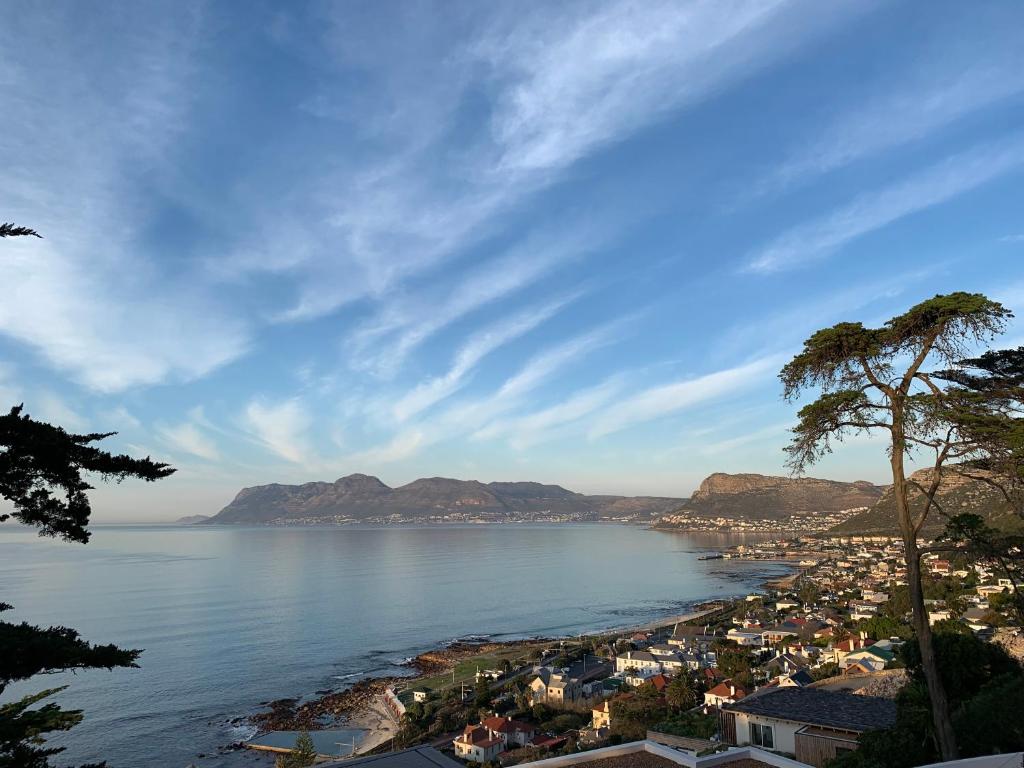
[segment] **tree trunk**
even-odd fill
[[[894,418],[894,436],[891,460],[897,514],[904,545],[913,626],[920,650],[924,674],[930,699],[936,743],[943,761],[958,760],[958,749],[951,721],[948,700],[935,656],[932,633],[924,601],[920,559],[916,532],[913,525],[903,464],[905,444],[901,434],[897,435],[898,423]]]

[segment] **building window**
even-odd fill
[[[767,749],[774,749],[774,735],[772,726],[754,723],[750,723],[749,727],[750,731],[750,744]]]

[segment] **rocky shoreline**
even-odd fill
[[[449,671],[465,658],[477,655],[491,653],[510,648],[547,642],[557,642],[560,638],[544,637],[534,637],[508,641],[481,640],[477,641],[462,640],[422,652],[402,665],[416,672],[412,675],[364,678],[339,691],[318,692],[318,697],[302,703],[296,698],[284,698],[262,704],[270,711],[257,713],[246,718],[247,722],[259,729],[260,734],[278,730],[314,730],[335,727],[357,727],[379,708],[379,703],[386,690],[397,685],[415,684],[417,680]],[[692,613],[682,616],[667,617],[642,625],[627,627],[611,628],[595,634],[600,635],[617,634],[660,626],[698,616],[720,607],[720,601],[709,600],[694,604]],[[769,589],[790,586],[798,572],[787,576],[762,579],[761,589]]]
[[[367,678],[356,682],[344,690],[329,692],[315,699],[299,704],[299,698],[285,698],[263,704],[271,711],[254,714],[247,719],[263,733],[278,730],[314,730],[338,725],[369,707],[389,687],[409,678],[397,677]]]

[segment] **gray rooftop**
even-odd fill
[[[886,699],[812,688],[794,688],[786,687],[750,696],[734,704],[725,705],[722,709],[792,721],[860,732],[891,727],[896,720],[896,706],[894,701]]]

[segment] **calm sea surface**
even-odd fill
[[[58,743],[67,745],[61,764],[107,759],[111,766],[263,766],[272,761],[250,752],[219,754],[217,749],[249,734],[230,720],[257,710],[263,701],[339,687],[366,674],[394,674],[403,660],[440,643],[469,635],[489,635],[499,639],[538,635],[564,635],[640,623],[681,611],[698,599],[744,594],[766,576],[782,572],[778,565],[698,559],[699,553],[723,547],[740,539],[657,532],[627,525],[502,525],[369,528],[349,527],[318,528],[97,526],[87,547],[45,540],[28,530],[0,526],[0,600],[16,605],[6,619],[75,627],[90,641],[145,649],[139,669],[43,677],[9,688],[0,700],[7,701],[54,685],[69,684],[58,700],[64,707],[86,709],[86,720]]]

